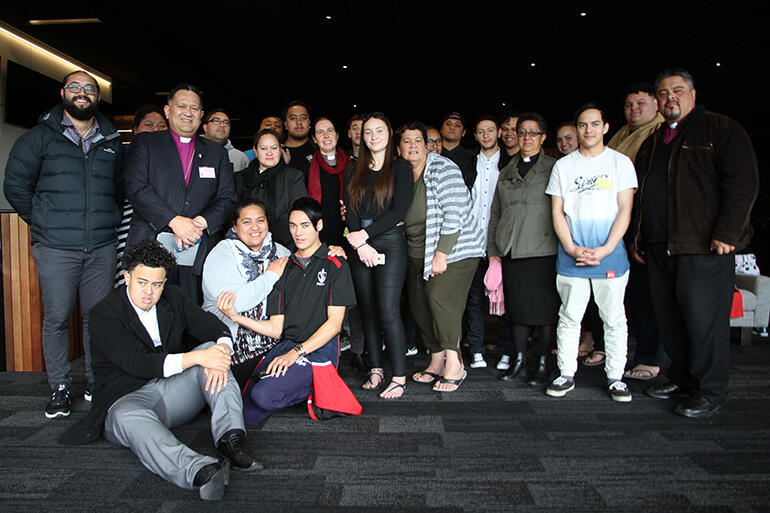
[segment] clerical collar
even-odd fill
[[[525,162],[530,162],[531,158],[532,157],[524,157],[521,159]]]

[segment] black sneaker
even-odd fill
[[[51,399],[47,405],[45,411],[45,416],[50,419],[62,416],[66,417],[70,415],[70,387],[66,384],[60,384],[57,389],[52,392]]]
[[[419,351],[417,347],[415,345],[411,345],[406,349],[405,356],[412,356],[417,355]]]
[[[608,388],[608,392],[611,397],[614,401],[623,402],[630,402],[632,399],[632,395],[626,384],[622,380],[617,380],[609,384]]]
[[[573,377],[559,376],[546,388],[546,394],[553,397],[562,397],[575,388]]]
[[[244,432],[238,429],[233,429],[224,434],[218,442],[216,448],[218,455],[222,458],[229,460],[230,468],[240,471],[252,471],[261,470],[265,467],[258,462],[249,449]]]
[[[84,400],[87,402],[92,402],[92,395],[91,390],[92,384],[91,386],[90,384],[86,386],[84,394]]]

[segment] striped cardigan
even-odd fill
[[[483,234],[472,211],[470,194],[458,166],[450,160],[435,153],[429,153],[422,179],[425,183],[427,204],[425,252],[423,279],[428,281],[431,271],[433,258],[441,235],[448,235],[460,232],[460,236],[447,257],[447,263],[453,263],[467,258],[484,257]]]

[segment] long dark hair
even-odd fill
[[[393,195],[393,178],[392,169],[395,158],[395,140],[392,127],[387,117],[381,111],[366,115],[362,127],[362,137],[367,122],[372,119],[377,119],[384,122],[388,130],[388,139],[382,168],[379,170],[374,189],[374,198],[380,209],[384,208],[385,203],[390,201]],[[367,189],[369,170],[374,161],[371,151],[363,140],[359,152],[359,157],[355,166],[355,173],[348,186],[348,190],[350,201],[350,207],[358,214],[364,195]]]

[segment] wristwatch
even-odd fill
[[[298,354],[298,358],[303,357],[306,355],[305,349],[304,348],[302,344],[298,344],[293,348]]]

